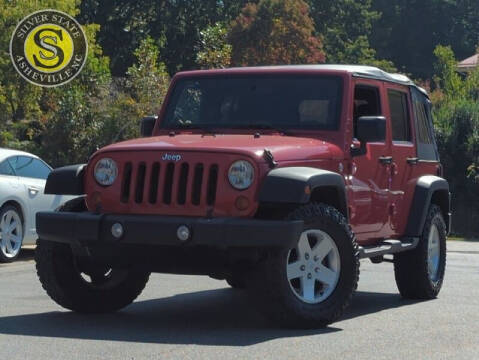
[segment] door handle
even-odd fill
[[[419,158],[415,157],[411,157],[413,158],[408,158],[406,159],[407,163],[411,165],[415,165],[418,164],[419,160]]]
[[[391,164],[393,159],[392,156],[381,156],[380,155],[379,160],[382,164],[389,165]]]

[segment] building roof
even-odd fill
[[[457,68],[461,71],[469,71],[475,68],[479,65],[479,54],[476,54],[458,63]]]

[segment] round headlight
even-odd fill
[[[252,165],[248,161],[240,160],[235,162],[230,166],[228,174],[228,178],[231,185],[235,188],[239,190],[243,190],[248,188],[252,184],[254,177],[254,169]]]
[[[112,185],[117,177],[118,173],[118,169],[117,165],[115,161],[109,158],[104,158],[99,160],[95,166],[94,171],[94,175],[96,180],[100,185],[104,186],[108,186]]]

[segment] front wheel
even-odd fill
[[[394,266],[396,282],[401,295],[405,298],[412,299],[432,299],[437,296],[441,288],[445,274],[446,256],[446,225],[440,208],[436,205],[432,205],[429,209],[422,236],[417,247],[413,250],[395,255],[394,262]]]
[[[287,327],[304,328],[314,328],[326,326],[339,318],[350,302],[353,293],[356,289],[359,275],[359,267],[358,248],[354,236],[344,216],[333,207],[323,204],[313,203],[298,208],[288,216],[288,220],[304,220],[305,227],[294,248],[272,251],[261,267],[255,283],[256,292],[261,294],[264,311],[274,320]]]
[[[69,245],[42,240],[38,240],[35,255],[37,273],[43,287],[51,298],[61,306],[74,311],[84,313],[100,313],[116,311],[130,304],[143,290],[148,280],[150,273],[144,270],[135,268],[123,269],[111,268],[86,262],[82,262],[74,256]]]

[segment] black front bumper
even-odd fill
[[[226,248],[231,247],[280,247],[289,248],[293,247],[303,229],[303,221],[279,221],[232,218],[198,218],[143,215],[122,215],[64,212],[39,212],[36,216],[36,225],[39,238],[43,240],[65,243],[76,246],[113,245],[129,245],[187,246],[202,245]],[[188,226],[191,235],[187,241],[178,240],[177,230],[180,225]],[[121,224],[123,228],[123,235],[119,238],[115,238],[112,234],[112,226],[117,223]]]

